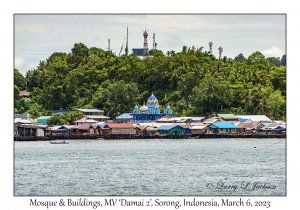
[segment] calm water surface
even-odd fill
[[[15,142],[14,153],[14,191],[15,195],[79,196],[124,195],[128,196],[139,195],[155,196],[172,195],[198,196],[205,195],[286,195],[286,139],[158,139],[147,140],[67,140],[70,144],[51,144],[47,141],[27,142]]]

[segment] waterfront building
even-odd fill
[[[134,129],[137,127],[131,124],[122,124],[118,123],[116,124],[107,124],[102,128],[107,129],[109,129],[108,132],[113,135],[134,135],[136,134],[136,130]]]
[[[221,134],[228,133],[236,133],[238,131],[238,127],[232,123],[228,122],[223,122],[219,123],[213,123],[209,125],[210,129],[211,129],[211,133],[223,133]]]
[[[246,122],[244,121],[253,122],[257,122],[266,123],[271,122],[273,121],[266,116],[264,115],[235,115],[237,116],[234,116],[238,118],[240,122]]]
[[[26,98],[30,98],[31,96],[30,92],[24,91],[20,91],[19,94],[19,99]]]
[[[184,134],[185,133],[185,129],[182,127],[178,125],[161,125],[161,126],[157,128],[157,130],[161,136],[162,135],[165,134],[169,135],[173,135]]]
[[[52,117],[50,116],[40,116],[40,117],[36,119],[36,122],[40,124],[47,125],[47,121]]]
[[[84,117],[98,121],[104,121],[110,118],[108,117],[103,115],[104,111],[96,109],[78,109],[79,111],[83,113]]]
[[[132,111],[131,113],[125,113],[117,117],[116,119],[123,122],[125,121],[136,124],[141,123],[150,123],[164,116],[173,116],[171,106],[167,105],[166,109],[161,113],[158,100],[152,93],[150,97],[148,98],[147,103],[140,107],[140,108],[136,105]]]

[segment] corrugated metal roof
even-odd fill
[[[97,124],[93,124],[91,125],[94,129],[98,127],[100,126]]]
[[[271,128],[275,128],[281,125],[278,123],[261,123],[266,127]]]
[[[85,117],[79,120],[75,121],[77,123],[82,122],[85,123],[83,122],[92,123],[97,123],[98,121],[91,119],[89,119]]]
[[[115,118],[117,119],[131,119],[134,117],[129,113],[124,113],[119,116]]]
[[[230,114],[217,114],[220,118],[228,120],[238,120],[238,117],[234,116],[236,115]]]
[[[211,123],[214,125],[218,128],[238,128],[238,127],[231,123]]]
[[[82,124],[78,126],[78,129],[84,130],[88,130],[91,125],[89,124]]]
[[[94,109],[78,109],[79,111],[86,112],[104,112],[102,110]]]
[[[176,127],[180,127],[177,125],[161,125],[161,126],[156,129],[159,130],[169,130]]]
[[[199,122],[193,122],[189,124],[192,126],[200,126],[204,124],[200,122]],[[206,125],[207,125],[207,124],[206,123]]]
[[[191,117],[192,121],[199,121],[203,119],[204,118],[206,117]]]
[[[269,118],[264,115],[236,115],[236,117],[244,119],[251,119],[253,121],[260,121],[264,120],[271,121]]]
[[[105,127],[112,128],[135,128],[135,126],[131,124],[124,124],[118,123],[120,124],[105,124],[107,125],[103,127],[107,128]]]
[[[106,124],[104,123],[102,124],[98,124],[99,127],[104,128]]]
[[[213,122],[218,122],[223,121],[214,117],[212,118],[207,119],[202,123],[206,124],[215,123]]]
[[[78,125],[72,125],[68,128],[71,129],[78,129]]]
[[[189,129],[202,129],[208,127],[208,125],[204,125],[200,126],[193,126]]]
[[[236,116],[232,114],[218,114],[216,115],[220,117],[224,117],[229,118],[227,117],[231,118],[235,118]]]
[[[149,123],[138,123],[138,125],[148,126],[147,125],[154,127],[158,127],[162,125],[173,125],[173,123],[160,123],[153,122]]]
[[[252,128],[250,129],[254,128],[254,124],[252,123],[240,123],[238,126],[238,128]]]
[[[41,117],[37,118],[37,120],[40,119],[48,119],[52,116],[39,116]]]
[[[109,117],[102,115],[87,115],[86,118],[89,119],[109,119]]]
[[[17,119],[14,119],[14,123],[19,123],[26,124],[30,124],[32,123],[28,120],[19,118],[15,118]]]
[[[157,118],[156,122],[161,122],[168,121],[169,122],[174,121],[174,118],[169,118],[163,117],[158,119]]]

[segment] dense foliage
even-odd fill
[[[233,59],[224,58],[220,60],[207,52],[203,52],[201,48],[183,46],[182,52],[169,51],[164,54],[160,51],[144,60],[132,55],[119,57],[111,52],[94,47],[89,48],[81,43],[76,43],[69,53],[54,52],[46,61],[41,61],[35,70],[29,70],[24,78],[16,69],[15,72],[15,113],[29,113],[34,117],[48,114],[57,109],[96,108],[104,110],[105,115],[109,115],[112,119],[122,113],[131,112],[135,105],[142,105],[152,93],[159,99],[161,111],[169,104],[176,116],[207,116],[213,113],[253,114],[263,114],[273,119],[285,119],[286,109],[286,69],[285,65],[286,59],[285,54],[280,62],[271,58],[267,59],[261,52],[255,52],[246,59],[241,53]],[[25,89],[32,94],[31,99],[24,99],[18,100],[16,96],[19,91]]]

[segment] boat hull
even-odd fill
[[[52,144],[69,144],[69,142],[49,142]]]

